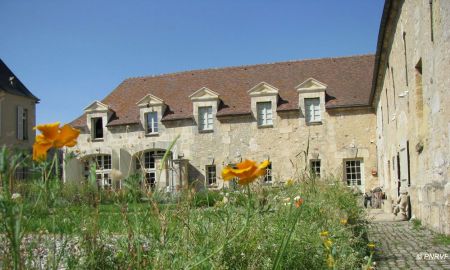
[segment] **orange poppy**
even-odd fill
[[[222,171],[222,177],[226,182],[235,178],[239,178],[237,183],[241,185],[246,185],[251,183],[257,178],[262,175],[266,174],[266,169],[270,163],[268,160],[263,161],[260,165],[257,165],[255,161],[249,160],[244,160],[243,162],[236,164],[236,167],[234,168],[230,166],[226,166]]]
[[[80,130],[74,128],[67,124],[60,128],[60,122],[55,122],[57,123],[45,124],[36,126],[35,129],[41,131],[41,134],[37,135],[33,147],[33,160],[42,160],[46,159],[47,153],[50,148],[61,148],[65,146],[70,147],[75,146],[77,142],[76,140],[80,134]]]

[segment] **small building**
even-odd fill
[[[14,74],[0,58],[0,146],[6,145],[7,147],[27,150],[31,150],[33,144],[35,139],[35,132],[33,128],[35,125],[36,109],[36,105],[40,100],[30,92],[27,88]]]
[[[76,156],[65,164],[64,181],[79,181],[88,175],[90,166],[95,163],[98,183],[105,188],[120,187],[120,181],[113,183],[112,174],[120,172],[121,179],[140,172],[145,174],[145,186],[172,191],[189,184],[215,189],[223,187],[220,171],[224,166],[237,163],[244,159],[261,161],[268,159],[271,163],[263,180],[264,184],[282,183],[291,178],[295,178],[310,170],[320,177],[333,176],[363,191],[376,186],[378,182],[376,174],[375,115],[370,100],[374,59],[373,55],[318,59],[190,71],[154,76],[131,78],[124,81],[102,101],[93,101],[71,125],[81,129],[77,147],[66,149]],[[179,136],[166,163],[161,165],[162,156],[177,136]]]
[[[423,224],[439,232],[450,234],[450,154],[450,111],[448,110],[450,85],[450,0],[414,0],[400,1],[386,0],[379,33],[374,73],[373,93],[374,97],[372,101],[377,117],[377,128],[376,132],[378,153],[379,179],[387,194],[386,211],[391,211],[391,202],[396,201],[400,193],[409,192],[411,216],[421,220]]]

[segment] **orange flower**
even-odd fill
[[[304,200],[304,199],[299,196],[298,196],[294,198],[295,203],[295,207],[298,208],[303,204]]]
[[[267,166],[271,163],[267,160],[263,161],[260,165],[257,165],[255,161],[246,160],[242,162],[237,164],[236,165],[236,169],[230,166],[226,166],[222,171],[222,177],[226,182],[234,178],[239,177],[238,184],[242,185],[246,185],[251,183],[257,178],[262,175],[266,174],[266,170]]]
[[[70,147],[75,146],[77,142],[76,140],[79,135],[80,131],[66,124],[61,128],[59,127],[60,123],[56,122],[57,123],[45,124],[36,126],[35,129],[39,130],[42,134],[37,135],[33,147],[33,160],[42,160],[46,159],[47,153],[50,148],[61,148],[65,146]]]

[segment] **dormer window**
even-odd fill
[[[108,137],[106,126],[108,120],[114,112],[109,106],[103,103],[98,101],[94,101],[94,102],[84,109],[87,119],[87,126],[91,133],[91,137],[92,141],[102,141],[107,139]]]
[[[208,88],[203,87],[192,93],[189,97],[193,104],[193,115],[196,122],[198,126],[198,133],[206,133],[213,132],[214,128],[215,116],[217,113],[220,100],[219,94]]]
[[[313,78],[309,78],[299,85],[296,88],[299,95],[299,108],[301,112],[304,116],[305,123],[306,125],[313,124],[322,124],[327,119],[324,117],[325,113],[325,92],[327,88],[327,85]]]
[[[320,100],[320,98],[306,98],[304,99],[305,103],[305,115],[306,121],[307,123],[316,122],[320,122],[321,120]]]
[[[92,124],[92,135],[94,140],[98,140],[103,139],[103,124],[102,117],[94,117],[96,118],[91,118]]]
[[[213,119],[212,106],[207,106],[209,107],[199,107],[198,109],[199,129],[200,131],[204,131],[213,130]]]
[[[258,126],[272,126],[273,124],[272,104],[271,102],[257,102],[257,118]]]
[[[276,122],[277,116],[276,109],[276,105],[278,101],[278,89],[271,85],[265,82],[261,82],[256,85],[249,90],[247,92],[251,98],[251,109],[252,113],[256,120],[256,124],[258,128],[271,127],[276,127]]]
[[[149,112],[145,114],[146,124],[146,133],[149,134],[157,134],[158,132],[158,113],[156,112]]]
[[[159,133],[164,133],[164,126],[158,124],[163,114],[166,109],[166,106],[163,100],[151,94],[147,94],[147,95],[137,102],[139,108],[140,116],[140,120],[146,136],[158,136]]]

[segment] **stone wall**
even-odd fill
[[[121,170],[125,177],[134,167],[130,158],[140,152],[152,149],[167,149],[176,136],[181,135],[173,150],[173,158],[181,157],[188,160],[189,180],[191,184],[195,179],[202,184],[205,180],[205,165],[216,164],[219,179],[217,187],[221,187],[220,170],[227,164],[237,162],[241,159],[253,159],[260,162],[265,159],[272,161],[274,181],[284,182],[288,179],[296,177],[305,166],[304,155],[309,143],[308,163],[310,159],[321,159],[322,165],[322,175],[333,175],[341,179],[344,175],[342,162],[346,159],[361,159],[363,163],[363,170],[365,187],[372,188],[378,183],[377,177],[371,174],[376,167],[375,124],[375,114],[370,107],[361,108],[328,110],[322,113],[322,124],[306,125],[305,120],[299,110],[287,112],[277,112],[275,121],[276,127],[258,127],[255,117],[251,115],[214,118],[214,132],[199,132],[196,120],[183,120],[165,121],[159,124],[161,128],[158,136],[146,136],[143,125],[136,125],[109,127],[105,127],[105,140],[100,142],[92,141],[89,130],[84,130],[79,138],[77,148],[69,150],[76,152],[79,158],[90,155],[103,153],[112,154],[114,168]],[[79,180],[81,176],[81,163],[76,159],[66,164],[65,181]]]
[[[410,192],[412,215],[436,231],[450,233],[450,208],[449,204],[450,188],[449,177],[450,169],[450,111],[448,110],[450,85],[450,1],[444,0],[425,0],[409,0],[405,1],[390,1],[394,5],[387,24],[379,69],[379,75],[374,103],[377,109],[377,137],[380,184],[384,186],[388,192],[388,202],[397,199],[399,190],[398,185],[400,180],[401,190]],[[389,202],[386,206],[386,211],[391,211]],[[400,168],[397,166],[400,159]]]
[[[25,97],[16,95],[12,95],[6,92],[2,92],[0,89],[0,146],[3,145],[25,149],[31,149],[34,142],[35,136],[35,131],[32,129],[35,125],[35,100]],[[17,135],[17,108],[19,105],[28,111],[28,124],[27,128],[28,132],[28,140],[18,140]]]

